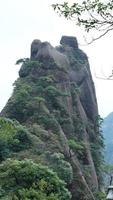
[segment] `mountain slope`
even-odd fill
[[[113,164],[113,112],[111,113],[105,118],[104,119],[103,125],[102,126],[103,134],[105,141],[105,159],[107,163],[112,164]]]
[[[95,199],[94,195],[99,189],[101,178],[101,154],[102,142],[101,135],[99,132],[99,128],[98,111],[94,86],[92,79],[87,56],[83,51],[78,48],[78,44],[76,38],[73,37],[63,36],[61,40],[61,45],[55,48],[51,46],[48,42],[42,42],[39,40],[34,40],[31,45],[31,55],[30,59],[24,59],[19,72],[19,79],[15,82],[13,93],[7,104],[1,112],[1,116],[16,120],[24,126],[26,127],[29,132],[30,138],[32,145],[24,151],[20,151],[12,156],[16,156],[20,159],[27,158],[31,158],[37,162],[50,166],[53,170],[57,172],[60,178],[67,182],[67,188],[71,191],[73,200],[90,200]]]

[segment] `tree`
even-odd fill
[[[77,26],[83,27],[83,28],[87,33],[92,31],[94,30],[97,35],[98,36],[94,37],[89,41],[85,38],[85,42],[86,40],[87,44],[90,44],[96,40],[99,39],[104,36],[109,32],[113,30],[113,0],[104,1],[100,0],[94,0],[80,1],[82,2],[76,0],[76,2],[72,4],[65,2],[61,4],[54,4],[52,5],[54,9],[55,10],[61,15],[62,15],[66,18],[72,20],[74,20]],[[113,80],[113,68],[111,74],[107,77],[106,75],[98,76],[96,75],[97,78],[105,80]]]
[[[69,192],[65,187],[65,183],[58,178],[57,174],[48,168],[39,164],[34,163],[32,160],[26,160],[20,161],[16,160],[8,159],[0,165],[0,199],[3,200],[7,200],[5,199],[12,200],[20,200],[18,199],[27,200],[68,200],[72,197],[71,196]]]
[[[29,148],[31,143],[28,136],[29,133],[27,129],[21,125],[20,126],[19,122],[11,120],[11,119],[0,117],[0,162],[11,156],[14,152],[18,152],[22,150],[28,149]]]
[[[16,62],[16,65],[23,64],[27,64],[25,63],[29,62],[30,59],[28,58],[20,58],[22,59],[18,59]]]
[[[70,184],[72,182],[73,178],[73,172],[71,164],[69,162],[65,161],[64,155],[60,153],[54,153],[51,155],[47,154],[49,155],[47,155],[49,159],[50,164],[49,164],[52,169],[58,174],[58,176],[68,184]]]
[[[65,2],[62,4],[54,4],[52,5],[54,9],[55,10],[66,18],[69,19],[74,19],[76,24],[76,25],[80,26],[84,28],[86,32],[88,32],[92,30],[95,30],[99,32],[99,35],[95,38],[94,38],[88,43],[92,43],[93,41],[98,39],[102,37],[108,33],[109,31],[113,30],[113,1],[111,0],[103,2],[102,0],[89,0],[85,1],[82,1],[82,3],[78,3],[77,1],[71,5],[67,2]]]

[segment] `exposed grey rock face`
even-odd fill
[[[62,36],[60,43],[62,45],[66,45],[74,48],[78,48],[78,43],[76,37],[68,36]]]
[[[78,48],[78,43],[76,37],[62,36],[60,43],[61,43],[61,46],[57,47],[57,50],[61,52],[66,55],[68,59],[70,64],[69,73],[70,81],[72,82],[76,82],[81,92],[80,93],[80,99],[83,107],[87,116],[90,120],[95,121],[98,111],[96,98],[94,85],[91,74],[87,56],[83,51]]]
[[[47,62],[47,60],[52,62],[61,68],[66,67],[64,68],[69,68],[69,62],[66,56],[56,50],[56,49],[52,47],[50,43],[46,42],[42,42],[39,40],[35,40],[32,42],[31,49],[31,59],[33,60],[37,60],[42,61],[42,62],[46,60]]]
[[[32,42],[31,47],[31,59],[35,58],[38,51],[40,47],[41,43],[41,41],[37,39],[36,39]]]
[[[92,79],[90,70],[87,56],[86,55],[83,51],[78,48],[78,43],[76,37],[64,36],[63,35],[60,42],[61,46],[56,48],[54,48],[47,42],[40,43],[37,47],[37,52],[35,56],[35,59],[43,61],[49,59],[53,60],[55,64],[61,68],[63,68],[67,69],[67,71],[69,78],[65,79],[62,75],[60,80],[62,79],[61,83],[58,84],[60,89],[63,93],[64,91],[69,93],[71,96],[70,91],[70,83],[76,83],[80,91],[80,93],[78,97],[77,98],[77,109],[81,119],[84,124],[88,124],[88,121],[92,121],[94,123],[95,119],[98,114],[98,110],[97,105],[95,92],[94,85]],[[90,148],[88,132],[84,128],[83,135],[83,140],[87,147],[86,146],[87,157],[88,163],[90,167],[92,179],[92,185],[96,188],[98,188],[98,182],[96,173],[95,168],[90,150]],[[69,97],[65,97],[65,101],[62,97],[60,102],[64,101],[64,105],[66,109],[70,116],[70,118],[73,113],[72,99]]]

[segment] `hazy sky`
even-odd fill
[[[98,104],[100,115],[103,117],[109,113],[113,111],[113,81],[105,81],[95,78],[95,72],[98,76],[102,76],[102,73],[109,74],[113,65],[113,54],[112,56],[113,48],[113,37],[111,33],[102,39],[88,46],[82,46],[83,40],[81,30],[80,30],[74,26],[74,22],[68,21],[60,17],[55,13],[51,7],[51,4],[57,2],[61,2],[61,0],[4,0],[0,0],[0,111],[6,103],[11,94],[13,89],[12,85],[17,78],[18,74],[19,66],[15,65],[16,60],[20,58],[29,57],[30,55],[30,46],[31,42],[35,39],[39,39],[43,41],[49,41],[54,46],[59,44],[60,39],[62,35],[66,35],[77,36],[80,48],[84,50],[88,55],[91,68],[94,79],[96,89]]]

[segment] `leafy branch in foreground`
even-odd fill
[[[109,31],[113,30],[113,1],[111,0],[110,0],[107,2],[103,2],[100,0],[88,0],[86,1],[82,1],[82,3],[78,3],[78,2],[74,3],[71,5],[67,2],[62,3],[64,4],[53,4],[52,6],[57,12],[58,13],[68,19],[73,20],[74,18],[76,25],[77,25],[84,28],[86,32],[88,32],[92,30],[95,30],[99,32],[99,35],[95,38],[92,39],[90,43],[102,37],[108,33]]]

